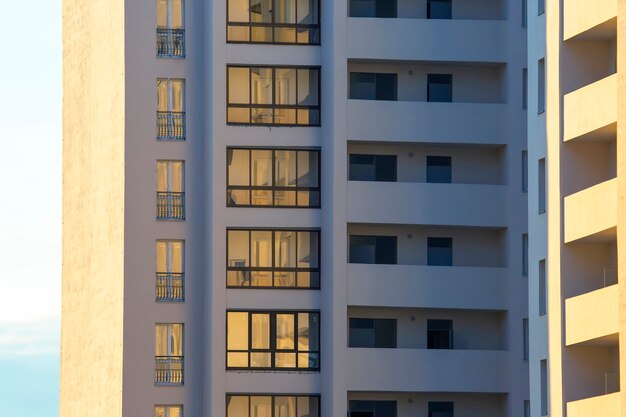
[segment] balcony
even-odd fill
[[[178,141],[185,140],[186,127],[185,124],[185,112],[157,112],[157,140],[169,140]]]
[[[172,29],[158,28],[156,34],[156,39],[157,57],[172,58],[185,58],[185,33],[184,29]]]
[[[450,267],[415,265],[348,264],[348,305],[355,306],[421,308],[495,310],[506,310],[508,305],[506,285],[506,268],[470,267]]]
[[[347,58],[360,59],[411,60],[445,62],[464,62],[504,63],[507,59],[505,50],[506,30],[506,22],[498,20],[417,19],[413,18],[396,18],[392,19],[376,18],[348,18]],[[420,39],[420,42],[407,42],[408,39]]]
[[[180,302],[185,300],[184,292],[184,274],[180,273],[156,273],[155,299],[159,302]]]
[[[564,96],[564,141],[576,139],[581,140],[601,140],[612,139],[616,137],[617,125],[617,74],[614,74],[570,93]],[[586,9],[594,9],[587,6]]]
[[[348,104],[348,140],[372,141],[449,143],[505,144],[506,105],[498,103],[465,103],[455,102],[449,103],[414,101],[391,101],[359,100],[349,99]]]
[[[181,192],[157,192],[157,201],[156,220],[185,220],[185,194]]]
[[[350,348],[347,357],[347,391],[405,392],[462,392],[504,393],[508,391],[507,362],[509,355],[507,351],[455,350],[399,349]]]
[[[621,406],[620,394],[617,392],[609,394],[580,400],[567,403],[567,417],[616,417],[620,416]]]
[[[614,178],[568,196],[564,200],[564,242],[568,243],[579,240],[583,242],[602,242],[615,240],[617,219],[617,179]]]
[[[616,345],[619,328],[619,285],[613,285],[608,287],[565,300],[566,320],[566,345],[584,343],[588,345]]]
[[[180,356],[155,356],[155,385],[184,385],[184,357]]]
[[[505,186],[476,184],[451,184],[425,183],[348,181],[348,221],[355,223],[398,224],[479,226],[483,227],[507,227],[506,211],[506,191]]]
[[[564,40],[572,39],[581,40],[595,40],[614,38],[617,30],[616,26],[617,18],[618,0],[594,0],[591,8],[588,0],[565,0],[563,7]]]

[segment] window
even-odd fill
[[[546,270],[546,264],[545,259],[540,261],[539,262],[539,315],[545,315],[547,312],[547,303],[546,305],[547,300],[546,296],[547,291]]]
[[[285,395],[234,395],[226,395],[227,403],[227,417],[320,417],[320,400],[319,396]]]
[[[157,82],[157,140],[185,140],[185,101],[184,97],[185,89],[185,81],[181,79],[159,79]]]
[[[427,265],[436,266],[453,266],[453,257],[452,238],[428,237],[427,240]]]
[[[288,150],[229,148],[227,152],[228,172],[227,206],[255,207],[259,206],[278,207],[320,207],[320,151],[306,150]]]
[[[545,13],[545,0],[538,0],[538,15],[541,15]]]
[[[184,8],[183,0],[157,0],[157,57],[181,58],[185,57]]]
[[[397,159],[396,155],[379,155],[357,154],[350,154],[349,159],[349,181],[380,181],[393,182],[397,181]]]
[[[522,173],[522,192],[526,193],[528,190],[528,153],[525,149],[523,152],[522,150],[522,167],[521,165]]]
[[[427,322],[427,349],[453,349],[453,332],[452,328],[453,324],[452,320],[437,320],[429,319]]]
[[[185,220],[185,214],[184,176],[184,161],[157,161],[157,209],[156,218],[159,220]]]
[[[527,318],[523,318],[523,360],[528,361],[529,357],[529,323]]]
[[[525,111],[527,109],[528,95],[528,75],[527,68],[524,68],[522,72],[522,106]]]
[[[454,417],[454,402],[428,402],[428,417]]]
[[[156,324],[155,372],[155,384],[160,385],[183,385],[184,381],[183,352],[183,324],[179,323],[169,323],[165,324]]]
[[[524,400],[524,417],[531,417],[530,408],[530,401],[528,400]]]
[[[397,236],[376,236],[350,235],[350,244],[349,263],[378,264],[397,264]]]
[[[545,158],[543,158],[538,161],[538,213],[540,214],[545,213],[546,209],[546,183]]]
[[[451,157],[447,156],[427,156],[427,183],[451,183],[451,177],[452,173],[451,166]]]
[[[319,312],[297,312],[227,311],[227,369],[254,369],[319,370]]]
[[[521,1],[522,5],[522,26],[523,28],[527,28],[527,19],[528,13],[527,0],[523,0]]]
[[[522,237],[522,275],[526,277],[528,276],[529,262],[529,245],[528,234],[523,234]]]
[[[452,74],[428,74],[427,79],[427,102],[452,102]]]
[[[228,66],[228,99],[227,122],[231,124],[320,126],[320,67],[275,67],[243,66]]]
[[[376,401],[354,400],[349,400],[349,408],[348,417],[397,417],[397,401]]]
[[[154,417],[183,417],[183,405],[159,405],[155,406],[154,413]]]
[[[397,0],[350,0],[350,17],[364,17],[387,18],[397,18]]]
[[[350,72],[350,99],[371,100],[384,100],[397,101],[397,74],[393,73],[378,73]]]
[[[320,31],[319,4],[318,0],[228,0],[228,25],[227,38],[228,42],[241,43],[289,44],[320,45]]]
[[[349,347],[376,348],[396,348],[397,321],[394,319],[379,319],[357,318],[349,318]]]
[[[249,230],[227,230],[227,286],[239,288],[255,287],[278,288],[319,288],[320,282],[320,232],[312,230],[274,230],[253,229]]]
[[[540,360],[540,379],[541,399],[540,397],[541,403],[541,415],[544,416],[548,415],[548,379],[547,360]]]
[[[538,102],[537,113],[540,114],[545,112],[545,108],[546,96],[545,90],[546,86],[545,81],[545,59],[541,58],[538,62],[538,72],[537,77],[538,75],[537,87],[538,97],[537,95]]]
[[[427,5],[427,19],[452,19],[452,0],[428,0]]]
[[[184,241],[180,240],[158,240],[156,243],[156,301],[184,301]]]

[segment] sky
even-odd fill
[[[3,55],[0,59],[0,79],[4,80],[0,105],[0,147],[3,157],[0,174],[4,181],[0,194],[0,261],[3,266],[0,276],[0,286],[4,295],[0,303],[0,402],[2,406],[2,417],[58,417],[61,248],[61,68],[62,57],[61,36],[61,0],[2,1],[3,14],[19,18],[4,19],[5,38],[2,44]]]

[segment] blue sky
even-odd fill
[[[3,417],[58,417],[59,341],[60,321],[61,175],[61,0],[33,0],[3,2],[3,14],[16,17],[5,21],[4,32],[11,35],[5,38],[0,68],[0,79],[4,80],[2,99],[0,103],[0,145],[4,152],[0,172],[4,180],[0,200],[0,260],[3,266],[0,276],[4,296],[0,305],[0,393]]]

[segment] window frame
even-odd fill
[[[250,0],[247,0],[248,4],[248,10],[249,22],[232,22],[229,20],[230,4],[230,0],[226,0],[226,42],[234,44],[254,44],[277,45],[315,46],[321,46],[321,24],[322,20],[321,9],[321,0],[317,0],[317,24],[279,23],[275,23],[275,16],[272,12],[272,23],[257,22],[253,22],[250,15],[251,13]],[[296,35],[296,42],[278,42],[274,41],[275,37],[275,33],[272,29],[272,42],[262,42],[252,41],[251,31],[254,27],[269,28],[273,29],[278,28],[292,28],[296,30],[301,29],[317,29],[317,42],[301,43],[297,43],[297,32]],[[229,27],[248,27],[248,41],[239,41],[229,40]],[[297,21],[298,11],[297,0],[294,0],[295,6],[295,15]],[[275,4],[276,0],[271,0],[272,6],[272,10],[276,10]]]
[[[226,124],[232,126],[250,126],[295,127],[321,127],[322,101],[321,81],[322,75],[321,65],[260,65],[238,64],[226,64]],[[318,75],[317,82],[317,105],[293,105],[275,104],[276,92],[276,69],[292,69],[296,70],[296,103],[298,100],[298,70],[306,69],[311,70],[317,70]],[[272,104],[252,104],[252,79],[250,70],[254,68],[272,69]],[[230,68],[245,68],[249,70],[248,79],[248,104],[234,103],[229,103],[230,95]],[[274,112],[276,110],[295,110],[296,114],[295,123],[275,123],[275,117],[273,112],[272,123],[252,123],[252,110],[255,109],[270,109]],[[231,122],[228,118],[228,111],[232,108],[249,110],[249,122]],[[317,110],[318,114],[317,123],[301,124],[298,123],[298,110]]]
[[[170,417],[170,412],[172,408],[178,408],[180,411],[179,416],[182,417],[184,416],[184,406],[181,404],[155,404],[154,407],[154,411],[156,416],[156,410],[158,407],[165,408],[165,415],[166,417]]]
[[[273,228],[245,228],[229,227],[226,231],[226,288],[233,289],[268,289],[291,290],[321,290],[321,229],[317,228],[308,229],[302,228],[287,229]],[[317,262],[318,268],[289,267],[285,268],[275,268],[275,263],[276,251],[275,247],[276,243],[275,232],[302,232],[317,233],[317,251],[318,257]],[[271,263],[273,267],[252,267],[252,232],[263,231],[272,233],[271,251],[272,255]],[[249,266],[245,267],[235,267],[229,266],[229,231],[244,231],[248,232],[248,260]],[[272,286],[253,286],[251,277],[248,279],[249,285],[244,286],[230,285],[228,281],[228,271],[240,271],[250,275],[254,272],[270,272],[272,275]],[[295,279],[295,286],[276,286],[274,272],[292,272],[296,274]],[[302,272],[317,273],[317,285],[311,285],[307,287],[301,287],[297,285],[298,281],[297,276],[298,272]],[[297,257],[298,240],[296,236],[296,255]]]
[[[397,318],[383,318],[361,317],[348,317],[348,348],[354,348],[395,349],[397,348],[398,334],[398,322]],[[352,338],[352,329],[357,329],[360,327],[352,327],[353,320],[367,320],[371,321],[373,334],[374,335],[373,344],[366,346],[354,346]],[[377,329],[379,329],[376,324],[383,324],[381,323],[392,324],[393,336],[391,346],[377,346]]]
[[[320,372],[321,366],[321,314],[320,310],[268,310],[243,309],[226,309],[226,323],[225,369],[228,371],[266,371],[291,372],[295,371],[306,372]],[[228,345],[228,332],[229,328],[228,323],[228,317],[229,313],[246,313],[248,316],[247,324],[248,350],[229,350]],[[317,315],[318,326],[317,345],[317,350],[300,351],[298,348],[298,314],[306,313],[310,315]],[[294,318],[294,349],[277,349],[275,340],[276,338],[276,315],[289,315],[291,314]],[[252,314],[265,314],[269,315],[269,349],[252,349]],[[275,361],[276,353],[294,353],[296,367],[275,367]],[[270,353],[270,367],[250,367],[251,362],[250,357],[251,353]],[[248,353],[248,367],[237,367],[229,366],[228,361],[228,353]],[[298,353],[317,354],[317,367],[298,367]]]
[[[289,393],[286,394],[282,393],[251,393],[247,392],[243,393],[237,393],[227,392],[225,396],[226,402],[225,407],[226,413],[226,417],[239,417],[237,416],[228,416],[228,397],[248,397],[248,417],[252,417],[250,406],[251,403],[250,398],[253,397],[272,397],[272,402],[271,413],[272,417],[275,417],[275,398],[280,397],[296,397],[296,416],[301,415],[298,414],[297,399],[299,397],[316,398],[317,400],[318,412],[317,416],[312,417],[321,417],[321,394],[315,394],[303,393],[305,394]]]
[[[156,322],[154,327],[155,337],[155,347],[154,351],[155,365],[155,386],[183,386],[185,378],[185,369],[184,365],[185,351],[185,324],[182,322]],[[159,359],[166,359],[166,363],[171,366],[170,362],[173,358],[177,358],[180,362],[180,382],[162,382],[157,380]],[[166,347],[167,355],[157,355],[157,350],[156,346],[158,342],[158,335],[157,330],[158,326],[164,326],[167,328],[166,341],[167,349]],[[172,355],[172,329],[173,325],[180,325],[180,348],[181,354],[180,356]],[[172,372],[171,368],[162,372]]]
[[[229,166],[228,161],[226,165],[226,207],[232,207],[265,208],[293,208],[302,209],[321,208],[321,149],[317,148],[267,148],[245,147],[227,147],[227,162],[229,151],[240,150],[248,151],[248,186],[230,185]],[[318,163],[317,168],[317,187],[300,187],[296,185],[295,187],[276,186],[276,152],[281,151],[296,151],[296,176],[298,171],[298,152],[313,152],[317,153],[317,159]],[[256,186],[252,185],[252,152],[253,150],[272,151],[272,186]],[[278,205],[274,204],[275,191],[293,191],[297,194],[295,199],[296,205]],[[252,204],[252,192],[256,190],[264,190],[272,192],[272,204],[268,205],[256,205]],[[318,192],[318,205],[298,205],[298,192],[302,191]],[[230,204],[229,191],[240,190],[249,191],[249,204]]]
[[[186,179],[185,181],[186,160],[167,160],[159,159],[157,162],[156,185],[156,205],[157,211],[156,216],[156,220],[163,221],[184,221],[186,217],[185,198]],[[173,163],[180,163],[181,168],[180,177],[181,177],[180,192],[176,191],[172,191],[173,179]],[[166,190],[159,190],[159,163],[166,163],[167,178],[165,179],[166,185]],[[162,215],[164,209],[167,213]],[[166,214],[171,212],[171,215]]]
[[[186,141],[186,78],[157,78],[156,89],[156,141]],[[173,84],[180,81],[181,89],[181,111],[174,111],[174,91]],[[159,87],[161,83],[166,83],[167,97],[166,110],[159,110]],[[167,123],[162,127],[162,119]],[[165,134],[160,133],[165,129]],[[175,133],[179,131],[178,135]]]
[[[156,281],[155,286],[155,302],[185,302],[185,239],[157,239],[155,245],[155,277]],[[172,262],[173,256],[172,243],[180,243],[181,247],[181,272],[172,272]],[[173,295],[173,281],[177,279],[181,281],[180,291],[180,297],[172,296],[159,296],[163,293],[158,289],[164,286],[159,287],[159,283],[165,282],[165,287],[166,295],[169,290]],[[165,255],[166,271],[159,271],[159,253],[158,246],[161,242],[165,244]]]

